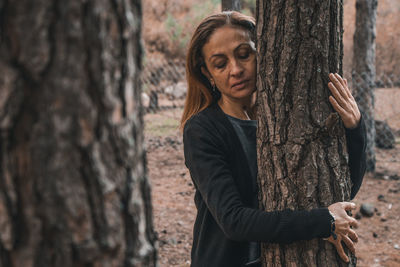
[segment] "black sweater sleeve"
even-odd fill
[[[230,170],[223,146],[224,141],[221,136],[217,134],[218,129],[207,124],[207,119],[200,120],[192,119],[185,124],[183,136],[185,163],[189,170],[193,181],[202,198],[212,216],[222,230],[229,239],[240,241],[252,241],[282,243],[288,243],[300,240],[307,240],[319,237],[328,237],[330,233],[330,216],[327,208],[319,208],[308,211],[294,211],[290,210],[267,212],[244,206]]]
[[[353,129],[346,129],[345,131],[346,135],[347,147],[349,155],[349,163],[350,175],[352,183],[351,194],[351,199],[353,199],[357,193],[362,183],[366,168],[366,134],[365,123],[362,117],[357,127]]]

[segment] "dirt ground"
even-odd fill
[[[190,251],[192,239],[192,230],[196,209],[193,201],[194,189],[187,169],[184,164],[182,137],[177,128],[182,110],[178,107],[153,114],[145,115],[146,129],[145,128],[149,176],[152,184],[152,196],[155,228],[158,236],[159,262],[161,266],[189,266],[190,260]],[[359,238],[357,248],[358,266],[388,266],[400,266],[400,157],[400,143],[396,148],[391,150],[377,150],[377,175],[366,175],[362,186],[354,201],[359,208],[362,203],[370,203],[376,208],[373,217],[363,217],[359,219],[360,225],[357,231]]]

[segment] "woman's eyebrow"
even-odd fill
[[[234,50],[234,52],[235,52],[244,46],[250,47],[252,46],[248,43],[241,43],[241,44],[237,46]]]
[[[209,57],[209,61],[212,61],[210,60],[214,57],[224,57],[225,55],[220,53],[218,54],[213,54],[213,55]]]
[[[246,43],[242,43],[237,46],[234,50],[234,52],[235,52],[244,46],[251,47],[251,45],[249,43],[245,42]],[[210,60],[214,57],[225,57],[225,54],[219,53],[215,54],[213,54],[213,55],[209,57],[209,61],[212,61]]]

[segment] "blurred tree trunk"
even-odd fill
[[[375,48],[376,26],[377,0],[356,0],[356,24],[354,36],[353,55],[352,82],[355,98],[363,114],[363,118],[366,124],[367,136],[367,148],[366,152],[367,162],[367,171],[372,172],[375,170],[376,159],[375,158],[375,138],[376,134],[375,130],[374,111],[374,99],[375,79],[376,75],[375,70]]]
[[[342,73],[343,46],[342,41],[343,15],[342,2],[338,0],[328,1],[286,1],[271,0],[257,2],[257,23],[258,79],[257,83],[258,129],[257,138],[259,191],[260,206],[267,211],[288,209],[307,210],[318,207],[326,207],[332,203],[350,199],[351,182],[348,167],[348,159],[344,129],[338,116],[329,103],[328,74],[332,72]],[[321,239],[316,239],[309,241],[296,242],[288,245],[263,244],[262,254],[264,266],[347,266],[339,257],[333,245]],[[352,257],[352,264],[357,260]]]
[[[156,259],[149,184],[147,178],[145,153],[143,145],[143,123],[140,99],[139,77],[141,66],[141,1],[21,1],[0,1],[0,91],[0,125],[1,129],[0,156],[0,267],[22,267],[139,266],[154,266]]]
[[[222,11],[226,11],[230,10],[235,11],[240,11],[241,9],[241,5],[240,0],[221,0],[222,10]]]

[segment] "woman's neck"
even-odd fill
[[[219,99],[218,104],[225,114],[227,114],[233,117],[238,118],[244,120],[248,120],[255,119],[253,115],[252,108],[254,104],[251,97],[244,99],[237,100],[225,97],[224,98],[223,96]]]

